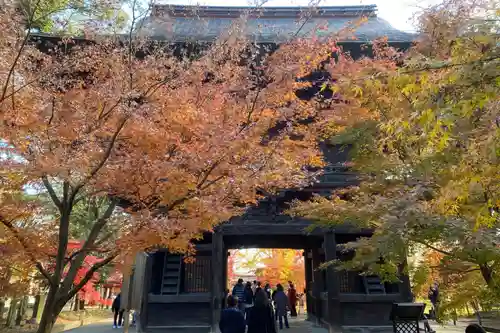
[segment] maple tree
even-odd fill
[[[305,286],[305,272],[304,259],[301,251],[292,249],[259,249],[250,259],[245,256],[244,267],[254,272],[262,283],[270,283],[272,287],[280,283],[285,286],[291,280],[294,284],[298,292],[302,292]],[[258,267],[259,264],[265,267]]]
[[[296,204],[291,213],[311,218],[321,225],[343,223],[374,230],[373,236],[346,244],[346,250],[355,250],[354,259],[337,264],[340,268],[361,269],[379,274],[385,279],[396,279],[408,255],[422,247],[438,252],[443,256],[439,266],[458,272],[477,272],[490,290],[499,290],[500,282],[500,180],[500,136],[499,99],[500,93],[499,68],[500,54],[498,28],[498,1],[447,0],[424,11],[419,18],[420,29],[419,40],[409,51],[403,52],[391,48],[384,39],[373,42],[374,57],[354,60],[341,52],[327,65],[334,80],[325,84],[325,89],[331,89],[343,97],[337,106],[339,119],[332,119],[324,131],[333,143],[350,149],[354,171],[359,172],[360,186],[337,191],[329,198],[317,198],[310,202]],[[349,114],[359,115],[353,120]]]
[[[474,268],[466,269],[456,264],[452,265],[446,262],[449,258],[442,253],[431,249],[425,249],[420,255],[419,262],[411,269],[410,274],[412,281],[413,292],[415,296],[427,302],[428,297],[427,293],[430,286],[435,282],[439,283],[440,303],[438,310],[438,320],[452,319],[455,314],[466,314],[471,315],[471,308],[476,312],[482,310],[489,310],[498,304],[499,296],[494,289],[489,288],[485,283],[480,271]]]
[[[5,6],[0,9],[0,120],[2,137],[1,182],[0,200],[2,207],[0,218],[2,232],[10,237],[9,246],[16,246],[47,283],[48,292],[38,332],[49,333],[64,305],[93,279],[101,268],[113,262],[130,263],[136,252],[161,246],[173,251],[191,251],[190,242],[229,217],[242,212],[246,205],[255,202],[258,188],[269,194],[278,189],[309,184],[307,167],[323,165],[316,146],[314,123],[308,127],[299,121],[313,114],[320,120],[323,115],[307,103],[301,103],[293,94],[299,67],[291,58],[281,63],[293,49],[285,49],[268,58],[261,55],[256,64],[254,47],[236,27],[197,57],[179,58],[163,45],[135,37],[132,27],[125,43],[119,38],[101,39],[79,45],[66,39],[43,54],[30,41],[30,32],[25,30],[25,18],[18,16],[13,8]],[[69,241],[79,224],[78,214],[80,205],[88,207],[83,232],[77,230],[83,241],[79,249],[69,249]],[[86,259],[95,255],[99,260],[86,265]],[[36,193],[28,200],[22,196],[27,191]]]

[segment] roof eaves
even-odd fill
[[[250,13],[257,13],[262,17],[274,17],[278,16],[285,17],[295,17],[303,15],[305,12],[309,12],[312,16],[320,17],[339,16],[376,16],[377,9],[376,5],[340,6],[308,7],[259,7],[213,6],[191,6],[164,4],[158,4],[153,7],[152,16],[159,16],[166,12],[174,16],[221,16],[232,17]]]

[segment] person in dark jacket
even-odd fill
[[[297,301],[297,293],[294,286],[292,282],[289,281],[289,287],[287,297],[288,295],[290,310],[291,314],[289,315],[292,317],[297,317],[297,311],[296,307]]]
[[[245,333],[245,327],[246,329],[245,320],[243,314],[237,307],[238,303],[237,298],[231,295],[229,295],[227,299],[227,308],[222,311],[219,326],[221,333]]]
[[[238,303],[238,307],[243,314],[244,312],[244,304],[245,288],[243,284],[243,279],[240,278],[235,286],[233,287],[232,294],[233,297],[237,298]]]
[[[432,305],[432,311],[430,312],[430,316],[433,320],[437,318],[438,309],[439,297],[439,291],[437,282],[434,282],[429,289],[428,294],[428,298],[430,301]]]
[[[486,333],[486,330],[481,326],[479,324],[473,323],[468,325],[465,330],[465,333]]]
[[[256,287],[254,293],[254,299],[256,294],[257,296],[257,291],[258,293],[261,289],[262,291],[261,282],[259,281],[256,282]]]
[[[228,297],[230,294],[230,293],[229,289],[225,289],[224,293],[224,297],[221,308],[223,309],[227,307],[227,301]]]
[[[248,313],[253,305],[254,301],[254,296],[251,283],[249,282],[247,282],[244,291],[244,302],[245,314],[245,318],[248,318]]]
[[[121,328],[123,318],[123,314],[124,312],[121,308],[121,293],[119,293],[114,300],[112,304],[112,310],[114,314],[114,319],[113,328]]]
[[[264,290],[261,290],[256,293],[254,305],[249,312],[248,321],[248,329],[247,333],[277,333],[273,310],[270,304],[268,296]]]
[[[285,328],[289,328],[289,326],[287,312],[290,306],[289,304],[289,300],[286,294],[285,294],[283,286],[281,284],[277,284],[277,289],[274,295],[274,299],[275,305],[276,316],[279,322],[280,329],[283,329],[283,320],[285,324]]]
[[[268,296],[268,299],[272,299],[271,298],[272,294],[271,296],[272,291],[271,287],[269,283],[266,283],[264,289],[264,290]]]

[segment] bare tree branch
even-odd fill
[[[113,200],[108,206],[106,210],[103,215],[99,218],[93,226],[87,239],[75,257],[75,259],[71,262],[71,266],[64,280],[62,288],[65,289],[69,289],[75,278],[78,270],[82,265],[86,256],[91,249],[94,245],[98,237],[100,232],[105,225],[108,221],[112,214],[117,204],[117,200]]]
[[[61,296],[62,300],[66,301],[65,302],[69,301],[72,297],[74,297],[76,293],[82,289],[85,285],[93,276],[98,270],[112,262],[117,256],[119,254],[115,253],[102,260],[91,267],[84,277],[78,284],[73,286],[66,296]],[[63,291],[64,293],[64,290],[60,290]]]
[[[74,200],[78,192],[90,179],[94,177],[105,164],[109,158],[116,142],[118,136],[125,124],[129,117],[124,117],[119,124],[111,139],[110,143],[104,154],[102,158],[99,162],[81,182],[75,186],[72,193],[72,197],[70,201],[72,203],[74,203]]]
[[[423,245],[435,251],[448,256],[453,257],[455,258],[456,256],[452,253],[438,248],[424,241],[419,240],[415,239],[410,239],[415,242]]]
[[[53,202],[60,211],[62,210],[62,204],[60,200],[54,190],[46,175],[45,174],[42,178],[43,183],[49,194]]]

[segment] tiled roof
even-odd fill
[[[353,27],[353,23],[363,16],[367,18],[366,22],[347,34],[342,35],[344,40],[370,41],[376,38],[387,36],[390,41],[409,41],[413,40],[413,35],[393,28],[388,22],[376,16],[376,6],[372,5],[362,6],[320,7],[313,10],[299,7],[265,7],[258,9],[247,7],[200,7],[161,5],[153,8],[153,14],[142,22],[141,29],[142,33],[159,38],[175,41],[193,40],[208,41],[215,39],[239,22],[241,28],[246,32],[247,36],[257,42],[284,42],[294,37],[309,37],[316,36],[320,38],[330,36],[347,27]],[[239,20],[243,16],[247,16],[246,20]]]

